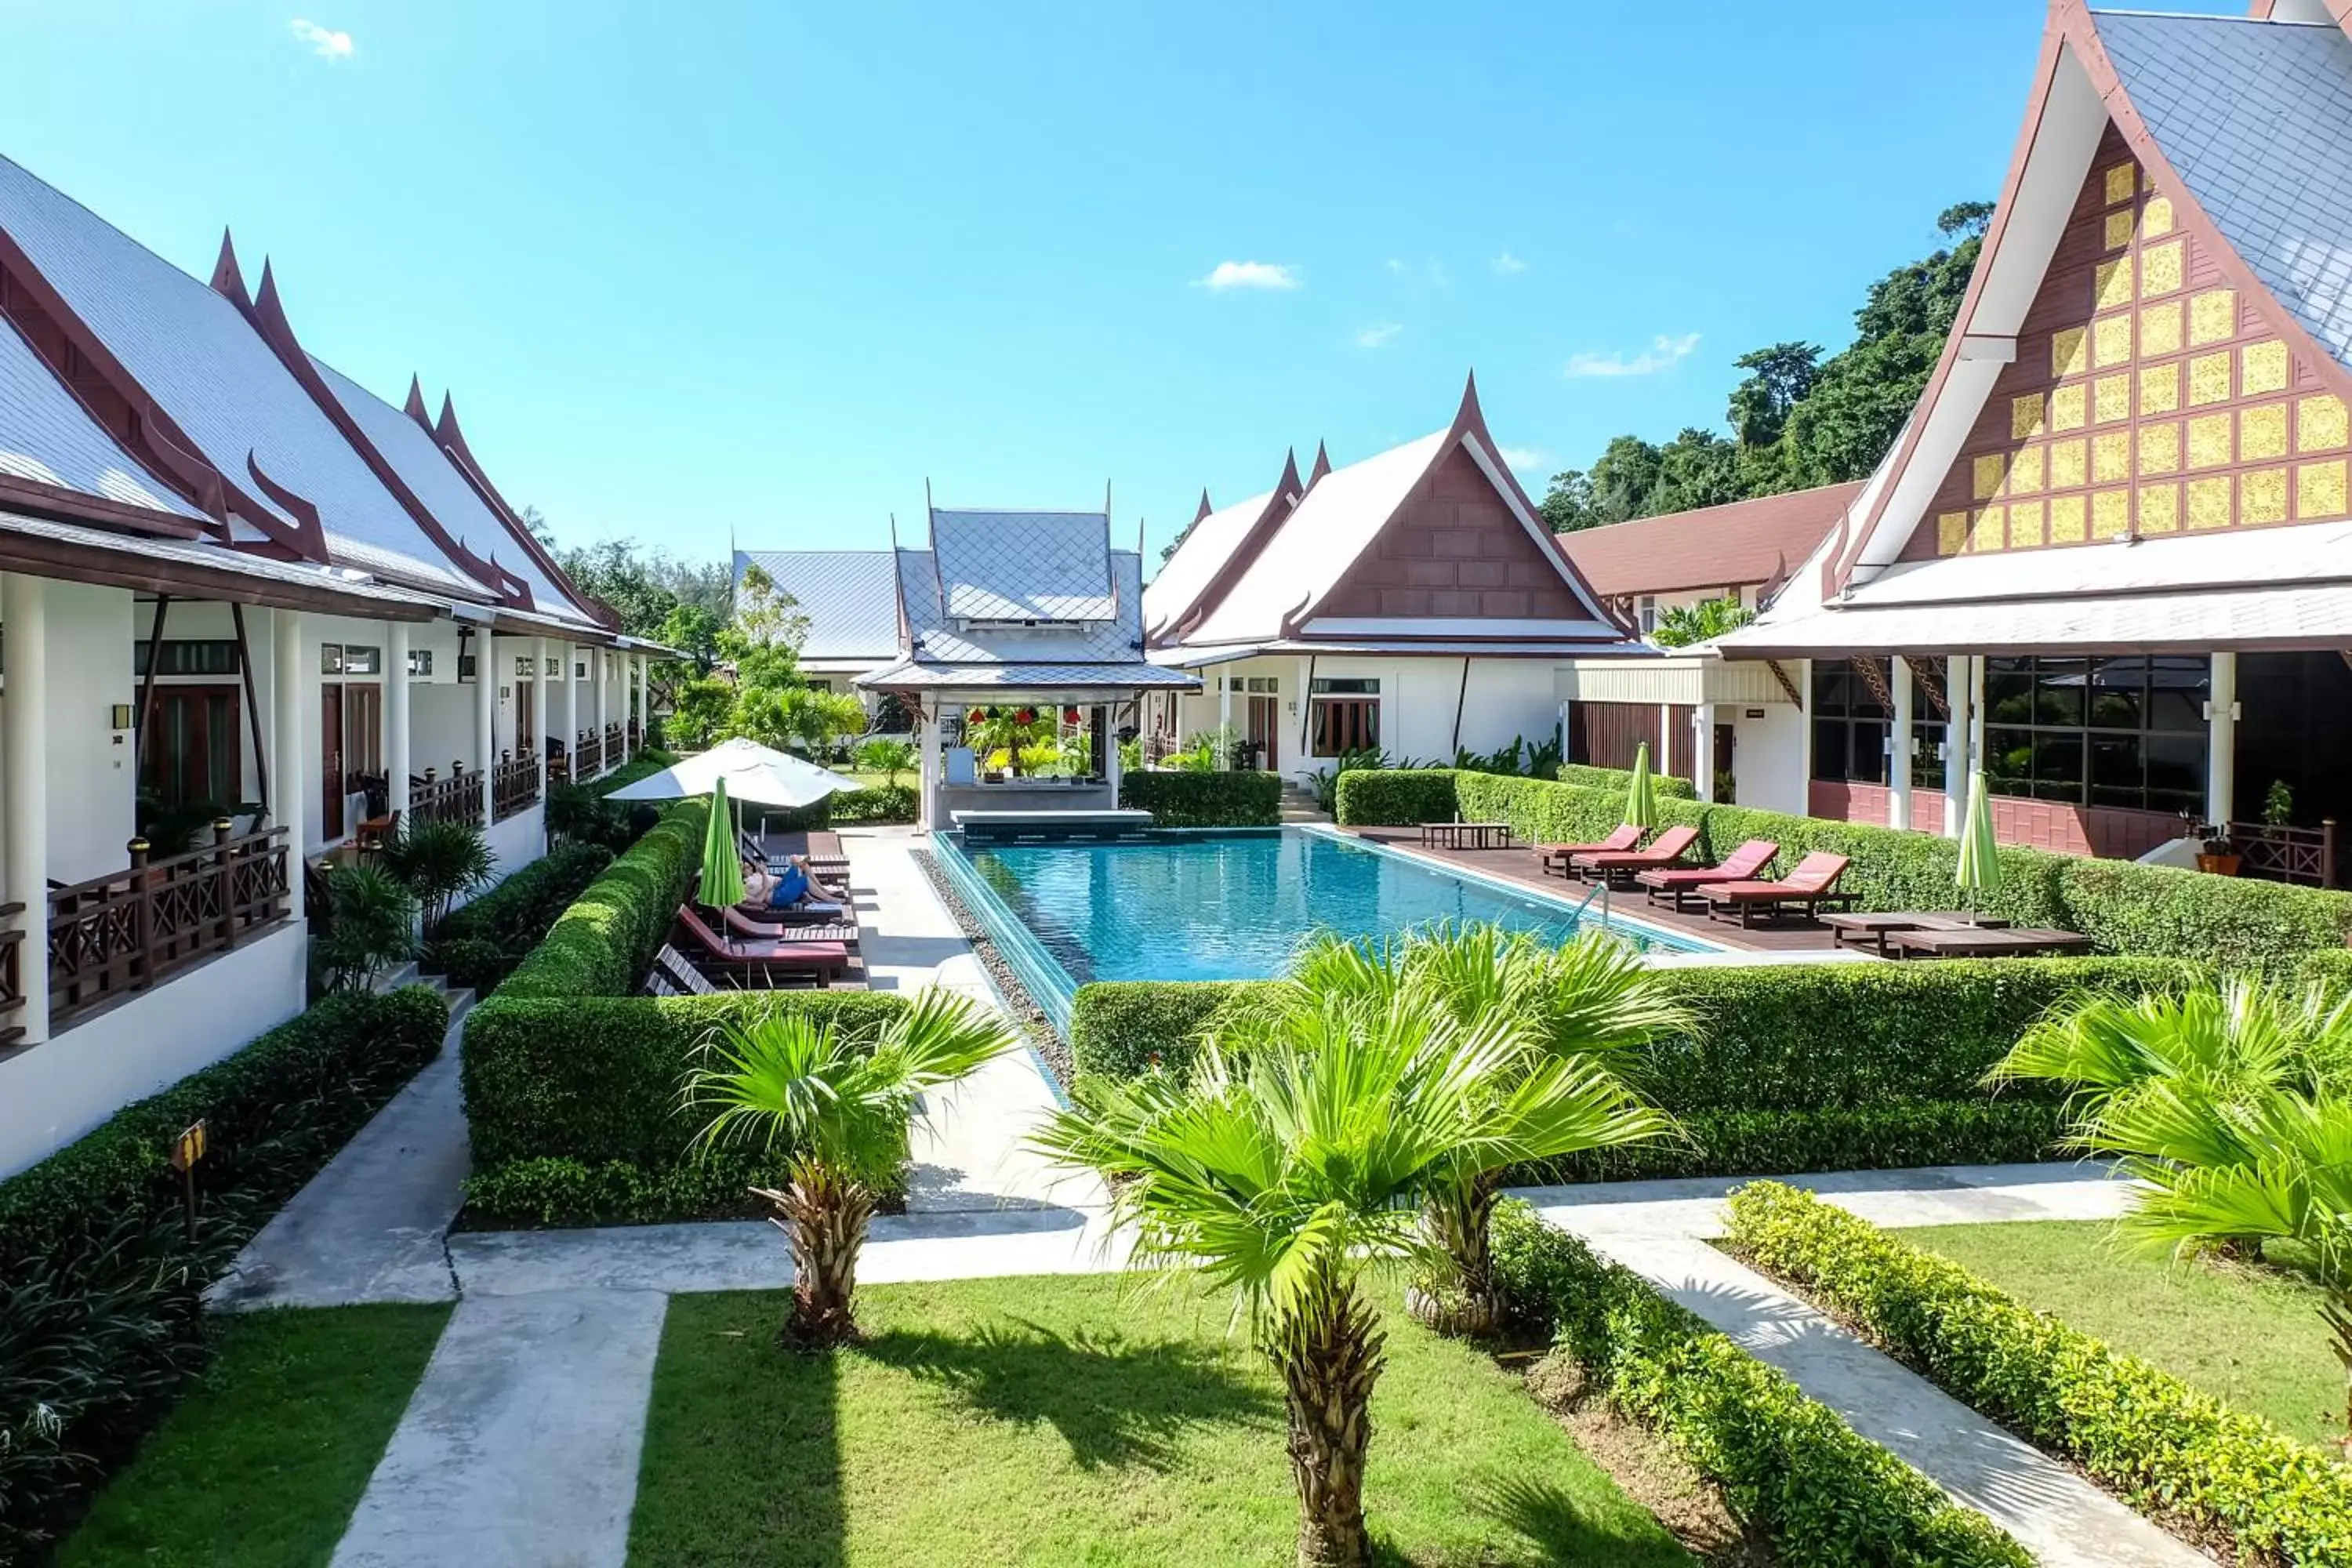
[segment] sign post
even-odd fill
[[[177,1135],[169,1152],[169,1163],[182,1173],[188,1239],[193,1243],[196,1237],[198,1210],[195,1180],[195,1166],[207,1152],[208,1136],[207,1121],[200,1119]]]

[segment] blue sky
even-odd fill
[[[1489,421],[1532,490],[1618,432],[1718,424],[1738,354],[1783,337],[1842,344],[1865,280],[1929,247],[1941,206],[1995,194],[2020,121],[2044,10],[2036,0],[1936,5],[1560,1],[1523,5],[933,4],[633,5],[539,0],[0,0],[11,58],[0,149],[200,276],[229,222],[253,276],[268,252],[306,346],[396,400],[413,371],[455,390],[470,439],[510,499],[543,509],[566,543],[627,535],[683,552],[885,543],[890,512],[917,538],[927,477],[941,503],[1089,507],[1109,479],[1121,533],[1143,518],[1155,555],[1207,487],[1221,504],[1270,485],[1287,443],[1347,462],[1444,424],[1474,364]]]

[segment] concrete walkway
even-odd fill
[[[1952,1398],[1840,1327],[1816,1309],[1724,1254],[1705,1238],[1723,1235],[1722,1197],[1738,1181],[1701,1181],[1528,1189],[1521,1192],[1548,1221],[1585,1237],[1597,1250],[1636,1272],[1843,1416],[1857,1432],[1889,1449],[2011,1533],[2046,1568],[2189,1568],[2211,1562],[2063,1466]],[[1899,1226],[2111,1217],[2123,1210],[2129,1186],[2101,1167],[2085,1164],[1931,1169],[1901,1173],[1850,1173],[1790,1179],[1878,1225]]]

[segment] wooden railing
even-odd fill
[[[494,821],[503,821],[536,804],[541,797],[541,778],[537,759],[528,753],[519,757],[506,752],[493,770],[491,779],[492,816]]]
[[[568,752],[559,750],[546,759],[546,786],[550,792],[571,782],[572,778],[572,757]]]
[[[594,778],[604,772],[604,752],[603,737],[592,729],[579,731],[572,752],[573,776],[576,780],[584,781]]]
[[[641,723],[633,717],[626,724],[626,742],[627,754],[633,756],[643,747],[643,731]]]
[[[26,934],[16,922],[26,908],[21,902],[0,905],[0,1049],[16,1041],[24,1034],[23,1017],[24,998],[21,983],[20,954]]]
[[[604,737],[604,758],[607,766],[617,766],[627,759],[628,752],[622,725],[617,721],[607,724]]]
[[[142,989],[208,955],[231,949],[250,931],[285,918],[288,907],[288,857],[283,826],[236,837],[224,823],[209,847],[159,860],[149,860],[144,840],[132,840],[129,869],[49,891],[48,960],[52,1028],[123,994]]]
[[[420,780],[412,780],[409,813],[412,821],[452,821],[479,826],[483,819],[482,775],[479,772],[467,773],[461,763],[453,763],[450,774],[440,778],[429,768]]]
[[[2328,818],[2316,828],[2235,822],[2227,825],[2226,834],[2241,857],[2242,876],[2324,887],[2336,886],[2336,821]]]

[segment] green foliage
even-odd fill
[[[1465,747],[1457,747],[1453,766],[1458,770],[1542,777],[1555,777],[1564,757],[1557,736],[1548,736],[1538,742],[1530,742],[1521,735],[1507,745],[1486,753],[1475,752]]]
[[[788,1160],[783,1151],[765,1155],[745,1151],[730,1151],[649,1167],[626,1160],[598,1160],[557,1156],[520,1160],[475,1173],[466,1184],[467,1212],[477,1218],[503,1226],[568,1227],[753,1217],[761,1208],[748,1194],[753,1185],[772,1186],[788,1179]]]
[[[573,584],[614,610],[620,616],[622,632],[695,653],[690,632],[683,641],[667,635],[673,628],[672,613],[684,605],[723,621],[730,613],[733,597],[732,573],[726,563],[691,563],[660,550],[646,551],[629,541],[612,541],[561,552],[558,563]]]
[[[736,588],[732,622],[719,634],[720,653],[735,663],[738,686],[745,692],[802,685],[796,659],[811,624],[792,595],[778,586],[764,570],[755,563],[745,566]]]
[[[1920,1250],[1843,1211],[1789,1187],[1759,1182],[1735,1193],[1729,1207],[1730,1243],[1759,1266],[1789,1280],[1957,1397],[2117,1489],[2141,1509],[2230,1539],[2241,1560],[2315,1564],[2352,1561],[2352,1470],[2162,1372],[2021,1305],[1956,1264]]]
[[[415,957],[419,948],[413,931],[418,911],[415,900],[403,884],[373,865],[349,865],[334,868],[327,880],[327,907],[321,931],[312,939],[310,959],[322,974],[327,993],[352,993],[368,990],[382,971]]]
[[[672,710],[667,721],[668,736],[677,744],[689,751],[701,751],[715,742],[733,710],[737,689],[730,681],[707,677],[680,682],[672,698]]]
[[[1266,771],[1239,771],[1203,773],[1148,771],[1124,775],[1120,782],[1120,800],[1123,806],[1150,811],[1156,827],[1215,827],[1273,826],[1280,823],[1281,775]]]
[[[899,774],[915,769],[919,762],[916,749],[909,742],[878,737],[862,743],[855,753],[856,765],[867,773],[884,773],[887,786],[897,788]]]
[[[1357,770],[1385,768],[1388,764],[1386,753],[1377,749],[1360,749],[1343,752],[1336,758],[1330,767],[1315,770],[1309,776],[1318,809],[1337,818],[1339,782],[1349,773]]]
[[[1755,618],[1753,611],[1741,605],[1736,594],[1689,605],[1675,605],[1660,613],[1650,640],[1662,647],[1677,648],[1710,641],[1748,624]]]
[[[1452,821],[1457,814],[1456,771],[1448,769],[1354,768],[1337,776],[1330,808],[1338,823],[1348,826],[1409,826],[1423,822]]]
[[[486,997],[511,969],[515,961],[499,942],[480,937],[438,938],[425,948],[420,963],[421,973],[443,978],[452,989],[471,990],[478,998]]]
[[[626,995],[646,973],[698,867],[709,807],[707,799],[680,800],[664,811],[660,822],[596,878],[554,922],[544,940],[520,963],[500,988],[502,997],[574,997]]]
[[[497,887],[445,918],[425,954],[426,972],[446,975],[453,985],[473,988],[482,998],[541,941],[566,908],[613,862],[614,853],[598,843],[566,843],[507,877]]]
[[[2027,1568],[2031,1557],[1981,1516],[1955,1503],[1916,1471],[1853,1432],[1837,1415],[1622,1267],[1599,1259],[1582,1241],[1543,1224],[1525,1204],[1507,1200],[1494,1217],[1496,1268],[1507,1301],[1522,1322],[1553,1332],[1555,1352],[1571,1357],[1618,1408],[1663,1434],[1695,1468],[1722,1488],[1737,1516],[1767,1536],[1779,1561],[1830,1568]]]
[[[1632,771],[1564,763],[1556,771],[1557,781],[1580,787],[1612,792],[1621,807],[1630,788],[1633,777]],[[1695,800],[1696,793],[1692,781],[1663,773],[1653,773],[1653,793],[1660,799]]]
[[[745,685],[739,689],[730,713],[715,732],[716,740],[740,736],[778,751],[793,750],[817,758],[829,754],[838,739],[862,731],[866,719],[862,703],[853,694],[824,691],[796,684]]]
[[[120,1462],[206,1353],[200,1296],[251,1236],[438,1049],[447,1024],[443,999],[420,987],[392,994],[332,996],[224,1059],[117,1113],[94,1131],[0,1185],[0,1559],[17,1561],[87,1500],[87,1489]],[[171,1139],[198,1119],[208,1122],[210,1152],[202,1170],[203,1219],[192,1242],[183,1226],[180,1178],[165,1160]]]
[[[487,884],[497,867],[479,823],[407,816],[384,842],[379,858],[383,869],[414,895],[422,908],[426,931],[436,931],[447,914],[454,900]]]

